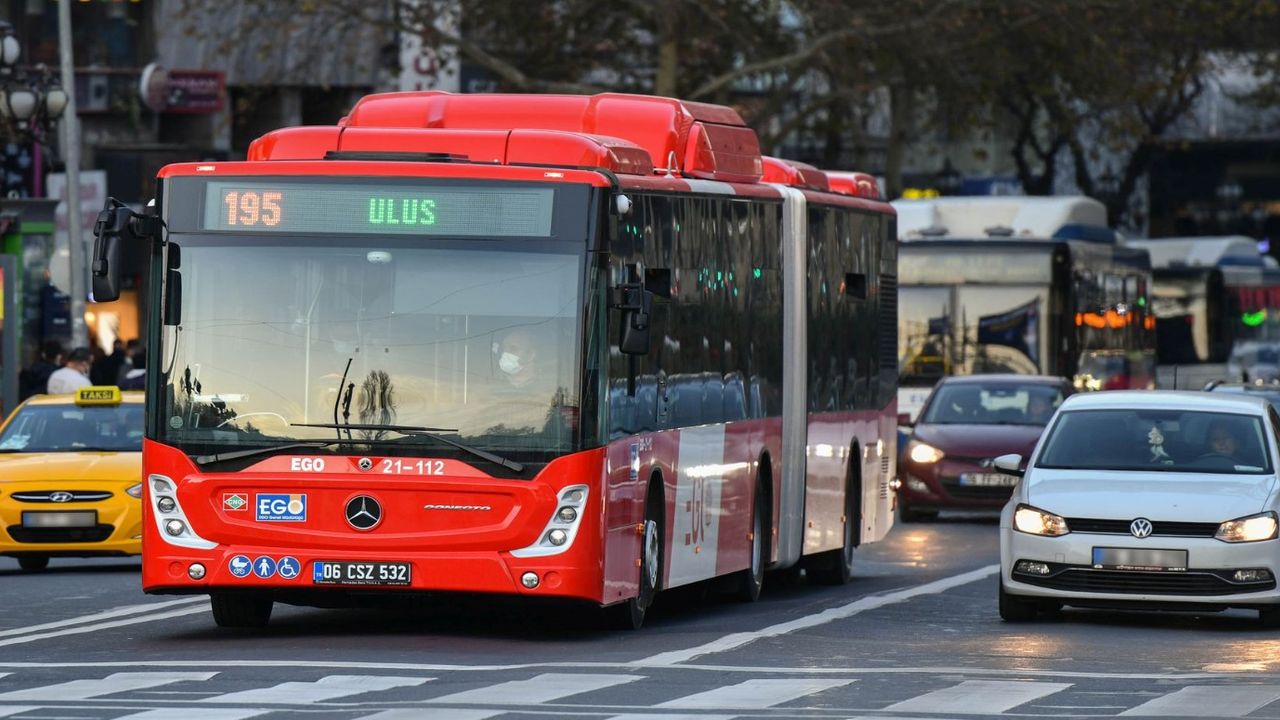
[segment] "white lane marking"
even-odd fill
[[[203,605],[196,607],[188,607],[164,612],[149,614],[87,626],[69,628],[47,632],[27,635],[0,640],[0,647],[22,644],[50,638],[95,632],[102,630],[174,618],[199,613],[208,612],[207,606]],[[123,666],[137,666],[139,663],[122,663]],[[166,667],[167,663],[156,663]]]
[[[0,668],[16,669],[113,668],[161,667],[166,668],[297,668],[423,672],[486,672],[524,670],[637,670],[647,667],[639,662],[553,662],[500,665],[462,665],[431,663],[392,663],[308,660],[265,660],[246,658],[229,660],[157,660],[70,662],[0,662]],[[801,667],[694,664],[680,664],[679,669],[724,673],[794,675],[942,675],[1001,677],[1040,677],[1072,679],[1187,681],[1239,678],[1280,680],[1280,674],[1251,672],[1130,673],[1114,673],[1089,671],[1042,670],[1031,668],[1007,669],[951,666],[879,667]]]
[[[126,672],[116,673],[100,679],[84,679],[8,692],[0,694],[0,701],[57,701],[84,700],[110,694],[150,688],[185,681],[205,681],[215,676],[218,672]]]
[[[478,703],[498,705],[525,705],[549,702],[574,695],[603,689],[644,679],[642,675],[621,675],[546,673],[527,680],[512,681],[456,693],[431,699],[429,703]]]
[[[487,720],[501,715],[508,714],[509,710],[471,710],[448,708],[410,708],[388,710],[358,718],[355,720]]]
[[[0,707],[0,718],[7,717],[40,709],[39,706],[11,706],[7,707]]]
[[[831,680],[807,678],[790,679],[755,679],[729,686],[722,687],[657,704],[654,708],[697,709],[763,709],[822,691],[851,684],[854,680]]]
[[[361,675],[334,675],[324,677],[312,682],[286,682],[270,687],[233,692],[202,699],[202,703],[269,704],[310,704],[353,695],[421,685],[434,678]]]
[[[950,713],[967,714],[1000,714],[1018,706],[1072,687],[1071,683],[1053,683],[979,680],[962,682],[954,686],[923,694],[886,707],[884,711],[903,712]]]
[[[164,708],[144,711],[120,717],[114,720],[172,720],[176,717],[180,717],[184,720],[243,720],[273,712],[274,709],[259,708],[255,709],[220,708]]]
[[[807,616],[754,631],[733,633],[696,647],[657,654],[636,662],[637,665],[662,666],[679,664],[703,655],[728,651],[760,639],[781,635],[813,627],[914,598],[923,595],[935,594],[987,578],[999,572],[999,565],[992,564],[976,570],[905,589],[863,598]]]
[[[685,713],[673,714],[664,713],[660,714],[629,714],[619,715],[608,718],[608,720],[734,720],[738,715],[683,714]]]
[[[1194,686],[1182,688],[1175,692],[1159,697],[1120,713],[1120,716],[1174,717],[1181,716],[1217,717],[1241,717],[1280,699],[1280,686],[1270,685],[1261,686],[1231,685],[1227,686]]]
[[[4,630],[0,630],[0,637],[8,637],[28,634],[45,630],[75,625],[97,622],[123,616],[158,611],[171,607],[208,601],[205,597],[197,597],[153,603],[147,603],[120,607],[109,610],[63,620],[23,627]]]

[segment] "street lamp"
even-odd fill
[[[21,46],[10,23],[0,21],[0,117],[7,135],[23,138],[27,135],[37,142],[47,129],[60,118],[68,103],[68,93],[57,84],[45,66],[36,66],[34,74],[16,64],[21,55]]]

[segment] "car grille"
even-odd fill
[[[93,491],[74,490],[70,491],[31,491],[17,492],[10,494],[13,499],[22,502],[37,503],[68,502],[89,502],[105,500],[111,498],[113,493],[105,491]],[[55,493],[65,493],[72,495],[70,499],[56,501],[51,498]]]
[[[1094,593],[1209,596],[1248,593],[1274,589],[1277,585],[1274,579],[1259,582],[1239,583],[1228,580],[1221,574],[1235,571],[1198,571],[1170,572],[1103,570],[1079,567],[1067,567],[1050,565],[1056,572],[1046,576],[1015,572],[1016,580],[1032,585],[1063,591]]]
[[[64,543],[101,542],[107,540],[114,530],[114,526],[100,524],[92,527],[64,528],[33,528],[20,525],[8,526],[7,531],[14,541],[21,543]]]
[[[1152,536],[1181,537],[1214,537],[1219,527],[1219,523],[1177,522],[1152,520]],[[1132,519],[1123,520],[1080,518],[1066,518],[1067,526],[1072,532],[1131,535],[1130,526]]]

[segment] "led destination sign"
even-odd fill
[[[288,182],[271,183],[214,181],[207,184],[202,229],[231,232],[402,234],[455,236],[550,236],[554,193],[553,188],[439,187],[415,188],[403,185],[376,185],[363,183],[319,184]]]

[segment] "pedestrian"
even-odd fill
[[[46,393],[49,377],[58,370],[62,362],[63,349],[61,343],[52,339],[47,341],[41,346],[40,354],[30,368],[22,371],[19,378],[20,392],[19,401],[25,400],[36,394]]]
[[[123,342],[118,338],[113,341],[112,353],[106,355],[92,365],[90,380],[95,385],[111,385],[116,383],[119,375],[126,361],[126,355]]]
[[[146,363],[146,354],[144,350],[139,348],[132,358],[132,366],[125,368],[125,371],[118,383],[121,390],[145,390]]]
[[[116,384],[122,384],[127,376],[132,370],[145,367],[145,361],[139,362],[139,357],[143,352],[143,347],[141,341],[135,338],[128,341],[125,345],[125,360],[117,373]]]
[[[69,394],[92,384],[89,375],[92,363],[90,349],[83,347],[77,347],[68,354],[62,368],[52,373],[48,380],[47,394]]]

